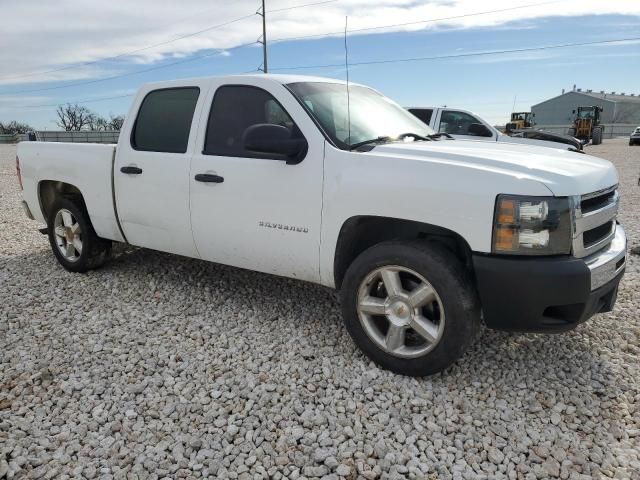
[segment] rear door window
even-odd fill
[[[424,123],[428,125],[430,125],[431,119],[433,114],[433,110],[431,109],[415,108],[410,108],[409,111],[411,113],[419,119]]]
[[[156,90],[148,93],[141,104],[133,129],[131,139],[132,146],[135,150],[144,151],[176,153],[186,153],[193,117],[200,91],[198,87],[180,87]]]

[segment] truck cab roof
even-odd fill
[[[249,74],[225,75],[216,75],[201,77],[196,77],[186,78],[156,82],[149,82],[144,85],[156,88],[171,87],[210,80],[219,79],[224,79],[225,81],[242,83],[247,81],[247,79],[258,79],[260,82],[265,80],[283,85],[301,82],[331,83],[338,84],[347,84],[344,80],[326,77],[300,75],[278,74],[251,73]],[[349,85],[360,85],[349,81]]]

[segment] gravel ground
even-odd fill
[[[0,478],[124,478],[187,477],[248,478],[443,478],[576,479],[599,478],[640,479],[640,257],[631,255],[615,312],[598,316],[569,334],[557,335],[521,335],[486,331],[462,360],[443,374],[425,379],[406,378],[377,369],[357,351],[343,327],[333,292],[317,286],[140,249],[118,248],[116,258],[101,270],[82,275],[66,273],[54,260],[46,240],[22,214],[14,171],[15,146],[0,147]],[[629,148],[624,140],[608,140],[589,151],[615,162],[621,175],[622,216],[632,246],[640,247],[640,148]]]

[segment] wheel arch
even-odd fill
[[[446,228],[422,222],[398,218],[364,215],[349,217],[341,227],[336,244],[334,256],[334,280],[336,289],[340,289],[346,272],[348,268],[358,255],[372,246],[385,241],[396,240],[411,240],[422,239],[439,243],[456,255],[467,269],[472,269],[472,250],[467,241],[459,234]]]
[[[70,197],[79,198],[84,208],[84,197],[79,188],[74,185],[65,182],[54,180],[41,180],[38,184],[38,189],[37,187],[39,206],[45,220],[48,219],[51,207],[58,197]]]

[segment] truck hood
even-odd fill
[[[369,154],[443,163],[451,163],[513,176],[519,178],[527,178],[541,182],[556,196],[582,195],[610,187],[618,183],[618,176],[615,167],[608,161],[584,154],[558,149],[519,144],[491,142],[456,140],[442,140],[429,142],[398,142],[376,146]]]

